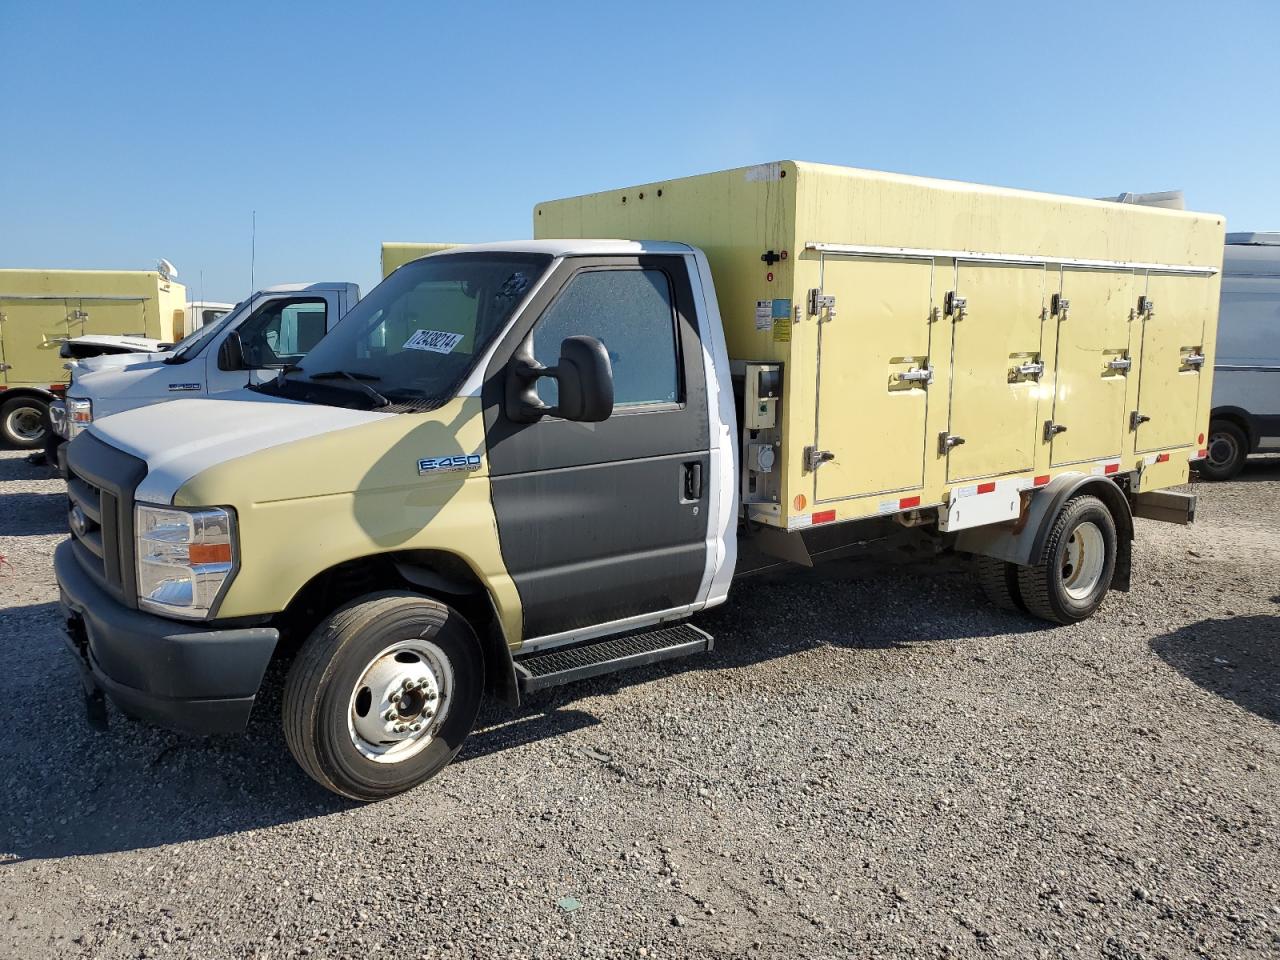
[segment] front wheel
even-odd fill
[[[1043,560],[1035,565],[1018,568],[1018,580],[1021,598],[1028,612],[1043,619],[1063,624],[1074,623],[1088,618],[1100,607],[1109,589],[1115,570],[1118,539],[1114,519],[1105,504],[1097,497],[1084,494],[1069,499],[1058,515],[1048,537]]]
[[[1210,428],[1205,460],[1198,463],[1198,472],[1202,477],[1212,480],[1227,480],[1236,476],[1243,468],[1249,449],[1248,439],[1244,431],[1235,424],[1225,421],[1212,421]]]
[[[44,444],[47,431],[47,405],[40,399],[30,396],[20,396],[8,400],[0,405],[0,436],[11,446],[21,449],[36,449]]]
[[[474,725],[484,685],[484,662],[476,635],[458,613],[444,604],[416,594],[386,593],[363,598],[342,608],[317,627],[301,649],[287,676],[283,701],[283,721],[286,740],[293,757],[310,776],[331,791],[358,801],[374,801],[398,794],[431,778],[454,758]]]

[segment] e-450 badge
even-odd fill
[[[423,458],[418,461],[418,469],[419,475],[428,475],[445,472],[460,471],[472,471],[480,469],[482,462],[482,457],[478,454],[433,458]]]

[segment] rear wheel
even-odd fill
[[[48,420],[46,402],[34,396],[20,396],[9,399],[0,405],[0,437],[11,446],[21,449],[33,449],[43,446],[47,431]]]
[[[1226,421],[1215,421],[1211,423],[1205,459],[1199,462],[1198,471],[1201,476],[1213,480],[1228,480],[1237,475],[1242,469],[1248,454],[1249,444],[1245,432],[1236,424]]]
[[[983,592],[992,604],[1005,610],[1025,612],[1026,608],[1022,600],[1018,582],[1017,565],[988,556],[977,556],[976,561],[976,575]]]
[[[313,631],[290,669],[284,691],[283,718],[286,741],[295,759],[312,778],[335,793],[360,801],[379,800],[410,789],[435,775],[454,758],[474,725],[484,685],[484,662],[476,635],[458,613],[442,603],[415,594],[391,593],[367,597],[340,609]]]
[[[1082,494],[1069,500],[1058,515],[1049,534],[1042,563],[1017,568],[1020,593],[1027,610],[1037,617],[1062,624],[1069,624],[1086,619],[1100,607],[1110,587],[1116,564],[1117,536],[1113,517],[1103,502],[1095,496]]]

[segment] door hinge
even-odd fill
[[[963,320],[967,314],[967,298],[959,294],[955,291],[949,291],[944,298],[944,314],[956,321]]]
[[[0,372],[4,372],[12,369],[12,365],[7,363],[0,363]]]
[[[811,288],[808,294],[808,307],[809,315],[821,320],[821,314],[825,308],[828,322],[836,316],[836,299],[834,295],[823,295],[819,288]]]
[[[1056,293],[1051,296],[1050,314],[1061,320],[1066,320],[1070,309],[1070,300]]]
[[[1132,411],[1130,419],[1130,431],[1136,431],[1141,424],[1150,421],[1151,417],[1146,415],[1142,415],[1139,411]]]
[[[1109,361],[1107,365],[1110,370],[1127,371],[1132,367],[1132,360],[1127,357],[1120,358]]]
[[[1147,296],[1143,295],[1138,298],[1137,312],[1140,316],[1144,316],[1149,319],[1154,315],[1155,309],[1154,301],[1150,299]]]
[[[87,312],[80,309],[76,309],[68,314],[67,319],[69,321],[85,320],[88,316]]]
[[[1068,428],[1065,426],[1057,424],[1050,420],[1045,422],[1044,427],[1044,438],[1045,442],[1051,442],[1054,436],[1066,432]]]
[[[965,438],[952,435],[946,432],[939,433],[938,448],[939,456],[944,456],[948,454],[950,450],[965,443]]]
[[[897,374],[897,379],[902,382],[920,383],[924,386],[928,386],[933,382],[934,376],[934,372],[931,366],[919,367]]]
[[[1205,355],[1198,353],[1192,353],[1183,358],[1183,366],[1186,367],[1202,368],[1206,361]]]
[[[824,463],[834,460],[835,458],[834,454],[830,451],[820,450],[813,446],[806,446],[803,452],[804,467],[807,472],[813,472]]]

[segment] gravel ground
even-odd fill
[[[0,957],[274,957],[601,956],[1098,957],[1110,960],[1280,955],[1280,462],[1252,464],[1237,483],[1197,485],[1201,519],[1190,529],[1139,521],[1133,593],[1113,594],[1098,617],[1076,627],[1051,629],[989,608],[957,565],[887,570],[867,579],[791,579],[740,588],[729,606],[697,621],[718,638],[713,655],[541,694],[514,716],[494,708],[457,763],[426,787],[378,805],[359,807],[329,796],[293,767],[277,725],[280,676],[273,676],[246,737],[198,741],[113,717],[110,733],[93,733],[83,720],[72,661],[60,646],[51,553],[62,536],[62,484],[6,451],[0,455],[0,646]]]

